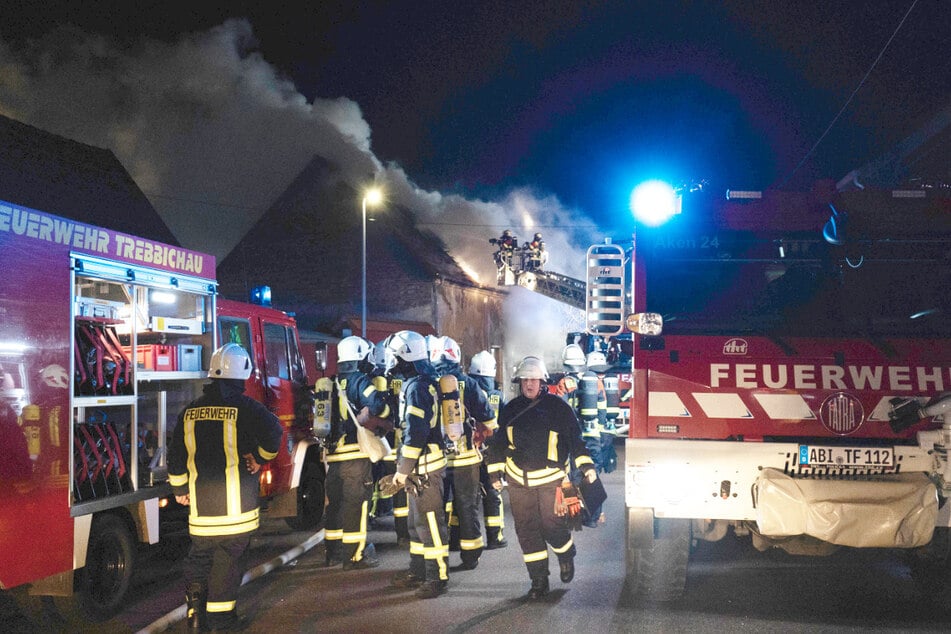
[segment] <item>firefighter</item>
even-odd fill
[[[541,270],[546,262],[547,263],[548,256],[541,233],[535,233],[531,242],[527,243],[524,248],[527,258],[527,264],[526,268],[529,270]]]
[[[602,434],[607,422],[607,397],[602,377],[608,366],[604,353],[595,350],[586,356],[586,370],[581,377],[579,396],[579,415],[582,426],[582,436],[594,463],[598,474],[604,470],[604,454],[602,450]],[[602,509],[600,505],[596,507],[584,509],[584,527],[597,528],[599,524],[604,522]]]
[[[392,354],[386,346],[385,340],[380,340],[373,348],[367,359],[373,367],[370,373],[372,382],[378,391],[386,395],[390,410],[389,419],[395,428],[386,436],[393,450],[380,461],[381,477],[392,476],[396,470],[396,459],[400,443],[400,432],[398,424],[398,406],[401,381],[398,377],[389,377],[386,373],[394,365]],[[398,546],[409,547],[409,533],[407,525],[408,507],[406,491],[401,489],[388,498],[376,487],[374,493],[377,498],[372,517],[382,516],[382,509],[389,506],[394,519],[394,529]]]
[[[437,389],[425,339],[417,332],[402,330],[388,338],[387,346],[393,354],[395,364],[389,373],[402,379],[399,410],[401,442],[393,481],[395,485],[409,487],[410,568],[392,577],[392,586],[404,588],[415,588],[419,598],[435,598],[446,592],[448,585],[448,534],[443,503],[443,481],[446,464],[443,433],[438,414]]]
[[[554,375],[550,379],[551,392],[565,400],[576,412],[578,408],[578,393],[579,379],[585,368],[586,361],[584,353],[578,344],[574,343],[565,346],[562,352],[562,362],[565,372]]]
[[[338,415],[328,445],[326,487],[328,502],[325,520],[326,566],[331,567],[342,563],[344,570],[366,569],[379,565],[372,544],[367,544],[368,507],[371,498],[373,483],[371,462],[367,454],[360,450],[357,438],[357,422],[353,416],[365,407],[372,416],[386,418],[390,413],[386,394],[377,390],[370,378],[358,368],[370,352],[371,344],[359,336],[347,336],[338,343],[338,375],[335,382]]]
[[[592,484],[598,478],[594,466],[582,440],[574,413],[563,400],[547,392],[546,380],[548,376],[544,362],[536,356],[527,356],[517,366],[514,379],[519,383],[520,395],[510,401],[502,408],[499,419],[499,432],[493,437],[489,470],[495,489],[501,489],[500,475],[505,474],[516,532],[531,581],[528,599],[537,600],[545,596],[549,589],[548,545],[558,557],[561,582],[568,583],[573,579],[575,549],[565,513],[580,513],[578,502],[566,509],[559,493],[567,482],[568,463],[571,458]]]
[[[507,547],[507,542],[504,535],[504,511],[501,491],[494,488],[489,477],[487,466],[490,458],[485,454],[480,467],[480,483],[484,494],[483,501],[486,540],[485,549],[490,550]],[[473,378],[486,396],[495,420],[485,426],[494,432],[497,428],[497,417],[502,405],[502,391],[496,387],[496,362],[494,356],[489,351],[483,350],[473,356],[470,361],[469,376]],[[487,454],[491,434],[483,440],[483,453]]]
[[[461,418],[464,422],[462,436],[453,443],[455,451],[449,454],[444,497],[449,510],[450,551],[459,549],[461,561],[458,570],[475,570],[485,545],[482,536],[482,497],[480,479],[480,468],[482,461],[481,445],[486,437],[491,436],[497,426],[495,415],[489,405],[487,397],[474,378],[465,374],[461,367],[461,348],[453,338],[445,336],[440,339],[442,348],[436,368],[439,379],[441,405],[445,414],[447,408],[455,405],[445,402],[455,397],[459,402]],[[449,382],[456,387],[455,391],[444,386],[449,377],[455,378]],[[431,352],[431,361],[435,358]]]
[[[208,376],[212,380],[204,388],[204,394],[186,406],[179,416],[173,433],[168,455],[169,482],[179,504],[189,506],[189,532],[192,544],[184,565],[188,622],[190,628],[230,629],[242,626],[235,609],[238,590],[244,570],[243,565],[251,534],[259,525],[259,480],[257,475],[261,465],[277,457],[282,436],[282,428],[276,416],[263,405],[244,394],[245,381],[251,375],[252,365],[247,352],[237,343],[227,343],[212,354]]]
[[[510,229],[505,229],[501,237],[490,239],[490,243],[498,246],[498,250],[494,255],[497,266],[500,270],[507,266],[511,268],[514,254],[518,247],[518,241]]]

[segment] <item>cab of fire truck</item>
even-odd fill
[[[947,191],[930,189],[837,191],[830,182],[810,191],[715,191],[708,187],[676,192],[662,219],[636,218],[627,275],[630,309],[632,398],[625,461],[628,587],[634,600],[668,601],[682,596],[691,549],[699,540],[716,541],[732,533],[761,549],[780,548],[795,554],[827,554],[841,547],[899,548],[909,555],[912,576],[931,588],[948,574],[951,474],[946,457],[951,431],[942,403],[951,386],[951,300],[951,216]]]
[[[238,343],[250,354],[254,370],[246,383],[246,394],[264,404],[278,417],[284,430],[284,436],[277,457],[262,467],[260,474],[260,495],[264,511],[269,517],[284,517],[288,525],[295,530],[314,529],[323,519],[325,470],[320,457],[320,446],[313,429],[314,393],[308,381],[296,323],[292,316],[271,306],[269,287],[256,287],[252,293],[250,303],[219,299],[217,303],[217,331],[219,344]]]

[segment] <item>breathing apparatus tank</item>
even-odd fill
[[[332,401],[333,381],[328,377],[322,377],[317,380],[315,386],[314,417],[313,427],[314,433],[318,438],[324,439],[330,436],[332,428]]]
[[[444,434],[454,446],[464,434],[465,413],[462,405],[457,377],[451,374],[446,374],[439,378],[439,399],[444,431]]]

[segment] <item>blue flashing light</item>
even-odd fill
[[[681,211],[681,195],[670,185],[660,180],[653,180],[642,183],[633,189],[630,199],[630,208],[635,218],[640,222],[649,226],[659,226]]]
[[[250,299],[251,303],[264,306],[271,306],[271,290],[269,286],[260,286],[252,288]]]

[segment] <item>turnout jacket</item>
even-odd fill
[[[443,469],[447,463],[444,452],[444,441],[438,406],[437,387],[432,377],[422,374],[404,380],[400,395],[400,430],[401,434],[397,468],[398,473],[409,475],[414,472],[421,475]]]
[[[327,463],[358,459],[368,459],[367,454],[361,451],[357,439],[357,424],[350,412],[349,403],[354,413],[358,413],[366,405],[371,415],[386,418],[390,413],[386,392],[378,391],[370,377],[358,370],[340,376],[337,381],[338,385],[337,397],[340,422],[336,423],[327,457]]]
[[[204,387],[204,394],[184,408],[174,429],[168,455],[169,481],[175,495],[190,495],[189,533],[198,536],[226,536],[254,531],[259,526],[259,476],[248,472],[243,456],[250,453],[258,463],[263,464],[275,458],[279,450],[283,432],[280,422],[264,405],[243,394],[244,381],[217,379]]]
[[[570,406],[557,396],[543,392],[533,402],[521,395],[511,400],[502,408],[499,418],[499,431],[491,438],[490,462],[487,469],[494,481],[504,473],[507,478],[529,487],[561,482],[566,476],[569,459],[573,458],[577,467],[583,470],[594,469],[594,465],[582,439],[576,417]]]

